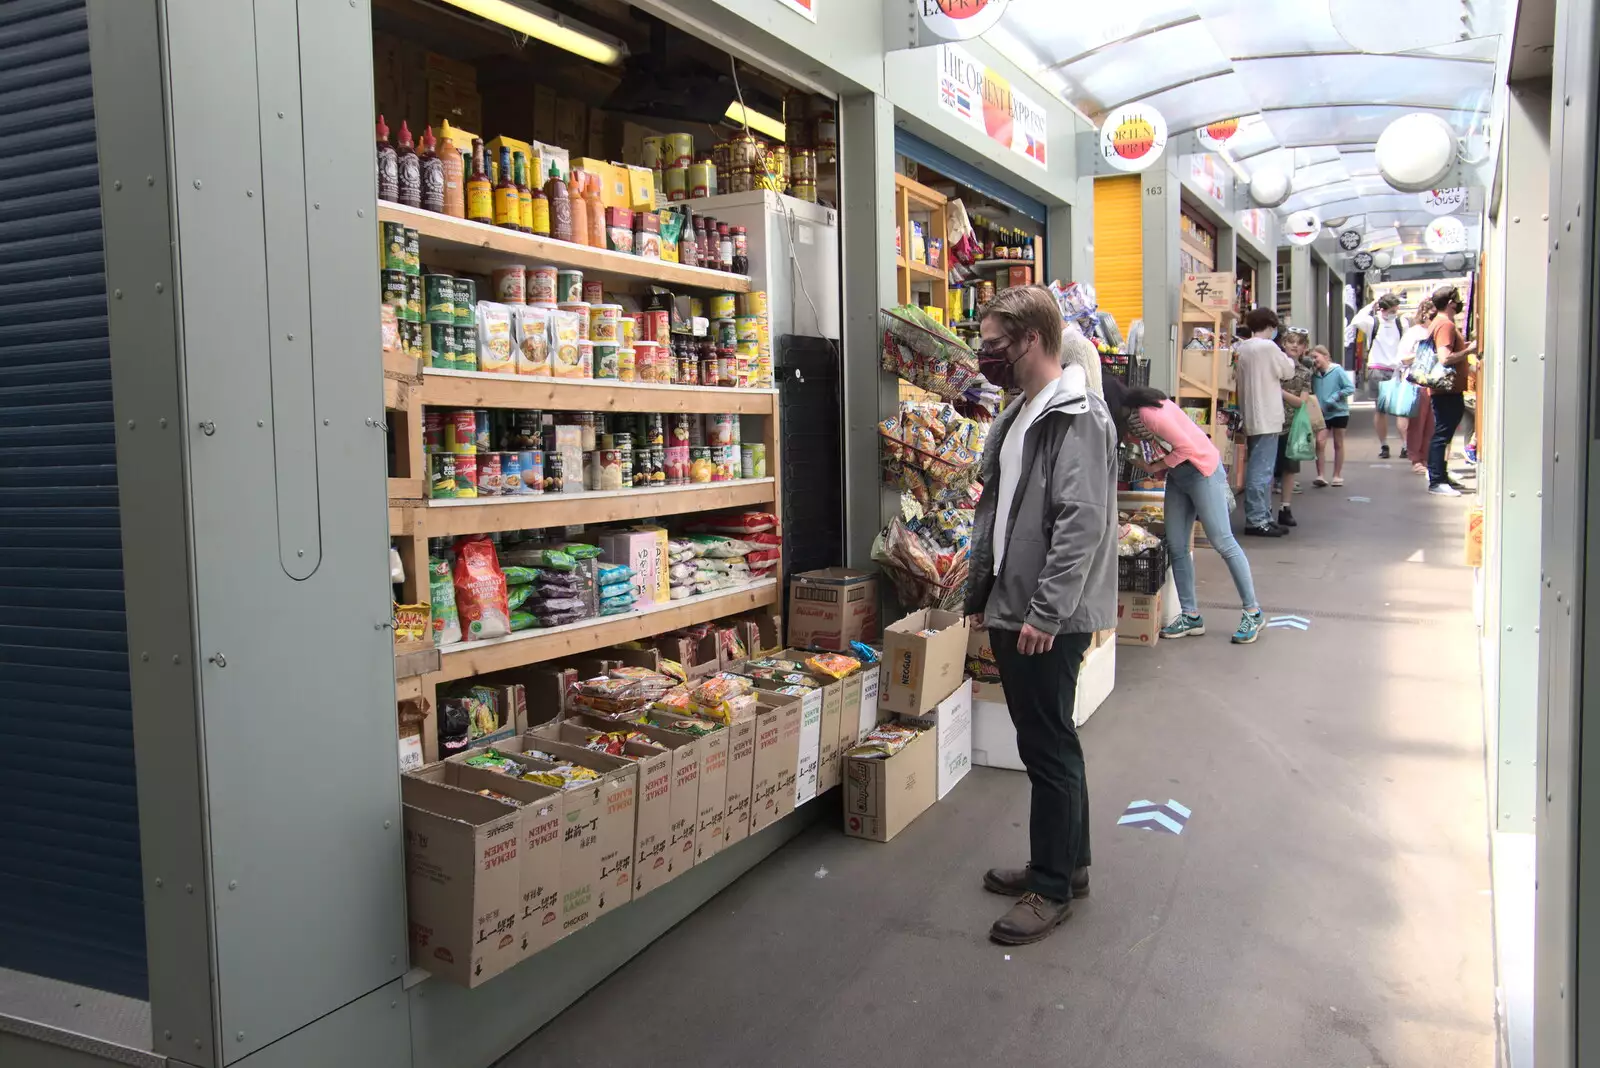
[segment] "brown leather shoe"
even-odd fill
[[[1018,897],[1027,892],[1027,870],[1028,869],[990,869],[983,878],[983,886],[988,891],[1005,896]],[[1071,878],[1070,887],[1074,899],[1088,897],[1090,892],[1089,877],[1089,869],[1085,867],[1074,871]]]
[[[1013,907],[991,927],[990,939],[1005,945],[1025,945],[1043,940],[1071,915],[1071,902],[1050,900],[1032,892],[1024,894]]]

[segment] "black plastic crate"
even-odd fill
[[[1159,593],[1165,581],[1169,560],[1167,548],[1162,544],[1131,556],[1118,556],[1118,591],[1152,595]]]

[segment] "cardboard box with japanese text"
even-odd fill
[[[878,589],[876,573],[836,567],[801,573],[790,577],[788,639],[791,645],[800,648],[818,648],[849,653],[851,641],[875,642],[878,628]]]
[[[751,813],[749,833],[753,835],[794,810],[796,772],[799,747],[802,701],[798,698],[764,692],[758,700],[756,749],[753,757]]]
[[[879,707],[886,712],[903,715],[917,715],[930,710],[956,690],[965,678],[965,663],[970,630],[963,615],[936,609],[921,609],[910,614],[886,628],[879,694]]]
[[[750,833],[752,791],[754,780],[754,763],[758,718],[753,715],[733,720],[728,726],[727,794],[725,810],[723,844],[725,848],[745,839]]]
[[[937,760],[936,738],[924,731],[895,754],[887,757],[848,757],[845,762],[843,820],[845,835],[883,842],[889,841],[934,803],[936,798]]]
[[[763,697],[791,697],[799,703],[801,711],[797,725],[796,746],[796,759],[792,777],[794,788],[788,812],[816,798],[821,758],[822,726],[825,693],[822,687],[807,688],[803,694],[781,694],[779,690],[795,688],[790,684],[760,678],[751,680]]]

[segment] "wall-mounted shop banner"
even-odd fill
[[[1213,156],[1207,153],[1198,153],[1190,156],[1190,176],[1193,185],[1221,206],[1226,200],[1225,170]]]
[[[1167,143],[1167,124],[1159,111],[1147,104],[1129,104],[1114,109],[1103,118],[1099,136],[1100,154],[1105,163],[1117,170],[1133,173],[1143,171],[1159,159]]]
[[[1451,253],[1464,251],[1467,245],[1467,232],[1465,226],[1460,219],[1452,216],[1442,216],[1429,223],[1424,232],[1424,243],[1429,250],[1436,253]]]
[[[1340,248],[1347,252],[1353,252],[1360,248],[1363,239],[1361,234],[1356,229],[1345,229],[1338,236],[1338,243]]]
[[[1041,105],[1012,88],[1007,79],[955,45],[941,45],[939,49],[939,100],[941,106],[961,119],[966,125],[1042,167],[1048,167],[1046,113]]]
[[[1284,222],[1285,237],[1292,244],[1298,246],[1308,246],[1314,243],[1322,229],[1319,214],[1312,210],[1303,210],[1291,214]]]
[[[923,26],[936,36],[948,40],[968,40],[982,35],[997,24],[1010,0],[913,0],[917,6]]]
[[[1374,256],[1369,252],[1361,251],[1356,253],[1353,259],[1354,266],[1357,271],[1366,272],[1372,269],[1374,261]]]
[[[780,4],[793,10],[814,22],[817,20],[815,6],[818,0],[776,0]]]
[[[1468,190],[1463,186],[1454,188],[1426,190],[1418,194],[1419,201],[1423,209],[1432,215],[1441,216],[1453,214],[1466,206],[1468,198]]]
[[[1258,242],[1266,243],[1268,239],[1268,213],[1265,209],[1252,208],[1240,212],[1238,217],[1241,228],[1253,236]]]
[[[1197,138],[1203,146],[1213,151],[1224,149],[1240,128],[1240,118],[1231,118],[1208,124],[1196,130]]]

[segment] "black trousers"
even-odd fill
[[[1029,889],[1045,897],[1060,901],[1071,900],[1070,880],[1073,870],[1090,865],[1089,810],[1084,756],[1073,720],[1077,680],[1082,659],[1092,640],[1091,634],[1060,634],[1048,652],[1024,656],[1017,651],[1018,632],[991,628],[990,637],[1010,714],[1017,732],[1019,753],[1031,783]]]
[[[1431,398],[1432,408],[1435,419],[1435,430],[1430,443],[1428,459],[1430,487],[1451,481],[1449,477],[1448,461],[1452,440],[1462,419],[1465,409],[1463,396],[1459,394],[1449,394],[1434,392]]]

